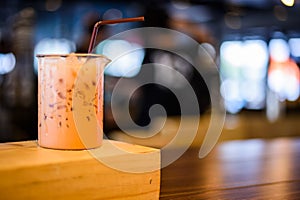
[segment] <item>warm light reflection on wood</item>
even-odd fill
[[[300,191],[300,138],[280,138],[266,140],[258,139],[233,141],[220,143],[208,156],[203,159],[197,159],[197,152],[198,148],[194,147],[185,153],[181,158],[171,165],[162,170],[161,200],[173,199],[177,200],[182,199],[299,199]]]

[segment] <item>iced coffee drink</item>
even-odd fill
[[[103,70],[110,60],[103,56],[94,54],[68,54],[66,55],[38,55],[38,142],[40,146],[49,148],[60,149],[88,149],[101,146],[103,135]]]

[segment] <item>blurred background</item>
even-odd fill
[[[198,98],[201,114],[210,115],[210,98],[207,87],[211,87],[220,93],[219,100],[224,102],[227,114],[222,137],[229,139],[261,137],[293,136],[300,135],[300,130],[297,126],[300,109],[299,95],[300,77],[299,69],[300,55],[300,1],[296,0],[172,0],[168,1],[142,0],[138,1],[130,0],[125,2],[117,0],[104,1],[98,0],[42,0],[38,1],[28,0],[6,0],[1,2],[0,13],[0,142],[37,139],[37,61],[35,55],[39,53],[57,53],[86,52],[94,23],[99,20],[144,16],[146,21],[105,26],[100,31],[98,42],[123,31],[139,27],[164,27],[182,32],[199,42],[219,69],[220,74],[210,74],[211,62],[202,68],[207,71],[207,75],[215,84],[208,86],[204,83],[203,78],[184,60],[168,52],[146,49],[128,55],[125,62],[116,63],[106,71],[105,84],[105,108],[104,129],[107,134],[118,130],[110,111],[110,99],[113,88],[120,77],[125,77],[128,83],[123,85],[125,94],[119,94],[120,101],[126,97],[126,88],[133,87],[138,84],[140,74],[143,69],[141,64],[157,62],[171,66],[187,78],[194,89]],[[155,85],[147,85],[137,90],[131,98],[130,112],[134,120],[141,125],[147,125],[150,120],[147,112],[151,106],[158,103],[164,106],[168,115],[172,118],[180,115],[179,105],[175,97],[169,89]],[[143,47],[138,38],[134,38],[129,41],[117,41],[109,40],[97,46],[95,51],[110,57],[115,55],[111,49]],[[185,88],[172,74],[149,70],[153,79],[163,79],[176,90],[184,92]],[[122,115],[123,109],[120,102],[119,114]],[[129,74],[123,69],[132,70]],[[203,56],[199,50],[199,57]],[[196,114],[191,111],[190,116]]]

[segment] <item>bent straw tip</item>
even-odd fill
[[[146,20],[145,19],[144,16],[140,16],[142,17],[137,17],[142,21]]]
[[[99,25],[110,24],[115,24],[127,22],[131,22],[144,21],[144,16],[140,16],[140,17],[129,18],[125,18],[110,20],[99,21],[96,23],[95,23],[94,27],[90,41],[88,52],[89,53],[91,53],[93,48],[94,48],[96,38],[98,29],[101,26]]]

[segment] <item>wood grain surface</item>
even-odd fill
[[[0,200],[13,199],[112,199],[158,199],[160,186],[160,151],[156,149],[112,141],[105,140],[102,146],[96,151],[101,150],[100,154],[92,155],[90,151],[85,150],[75,151],[45,149],[37,146],[35,141],[8,143],[0,144]],[[130,173],[111,166],[119,166],[118,164],[125,167],[126,170],[131,169]],[[99,156],[104,159],[107,159],[111,165],[104,164],[98,160]],[[110,144],[115,145],[120,151],[111,148]],[[142,155],[142,157],[135,157],[132,155]],[[131,173],[136,170],[137,173]]]
[[[236,200],[245,199],[300,199],[300,138],[292,137],[290,138],[262,139],[256,139],[229,141],[219,143],[208,156],[202,159],[198,158],[199,147],[192,146],[180,159],[168,166],[162,169],[162,178],[160,200],[181,199],[238,199]]]

